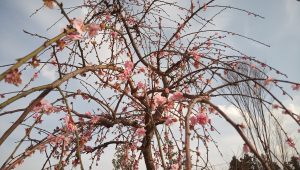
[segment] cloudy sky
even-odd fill
[[[218,28],[227,30],[241,34],[253,38],[270,45],[269,48],[247,40],[235,39],[230,40],[231,45],[251,56],[255,56],[259,59],[280,70],[289,76],[289,80],[293,81],[300,82],[300,28],[300,3],[295,0],[232,0],[216,0],[223,4],[227,4],[252,11],[265,17],[265,19],[250,17],[243,13],[236,11],[228,11],[214,20]],[[57,34],[65,25],[65,21],[60,22],[54,27],[48,31],[45,30],[52,25],[61,15],[58,11],[44,9],[33,17],[29,17],[34,11],[42,6],[42,0],[0,0],[0,34],[1,38],[0,45],[0,65],[14,63],[16,58],[22,57],[30,52],[42,43],[42,41],[34,38],[23,33],[23,30],[44,35],[44,36],[51,37]],[[221,165],[216,169],[226,169],[225,165],[230,159],[233,154],[241,154],[241,147],[242,143],[238,138],[233,130],[229,128],[222,133],[218,140],[222,140],[221,150],[225,153],[223,158],[216,157],[216,162]],[[292,93],[294,102],[282,97],[282,99],[295,113],[300,113],[300,93]],[[55,79],[55,73],[51,68],[47,68],[42,73],[41,77],[47,81],[51,81]],[[13,117],[0,117],[0,134],[6,129]],[[25,162],[24,166],[18,169],[38,169],[34,162],[36,157]],[[9,154],[9,143],[5,143],[0,149],[0,155],[4,155]],[[82,2],[79,0],[64,0],[67,7],[70,3],[74,4]],[[8,86],[1,86],[0,90],[0,94],[11,90]],[[230,106],[222,106],[223,109],[234,114],[234,109]],[[110,161],[103,161],[105,169],[111,169]],[[84,13],[81,11],[73,14],[73,17],[80,17]],[[13,137],[8,141],[13,141],[21,134],[15,133]],[[2,156],[0,158],[0,165],[4,161]],[[4,71],[1,67],[0,71]]]

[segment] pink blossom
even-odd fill
[[[144,82],[143,84],[140,80],[137,85],[138,89],[143,89],[145,87]]]
[[[38,78],[38,73],[36,71],[33,76],[33,80]]]
[[[69,115],[68,115],[64,118],[66,126],[66,127],[68,131],[73,132],[77,130],[77,129],[76,125],[75,125],[73,120],[71,116]]]
[[[171,100],[176,101],[182,100],[184,97],[182,92],[176,91],[177,92],[173,93],[172,97],[171,95]]]
[[[35,105],[33,109],[32,110],[33,112],[40,113],[44,113],[49,114],[55,112],[59,111],[58,110],[58,109],[50,104],[47,100],[43,99],[36,105]]]
[[[33,117],[36,121],[38,123],[42,123],[41,116],[41,115],[37,113],[33,115]]]
[[[145,68],[144,67],[140,67],[139,69],[139,73],[140,72],[144,73],[145,72]]]
[[[5,82],[9,83],[10,84],[15,84],[13,85],[18,86],[22,83],[21,76],[21,72],[18,71],[18,69],[15,69],[11,71],[5,76]]]
[[[77,40],[83,39],[82,38],[82,36],[80,34],[76,33],[71,33],[67,35],[67,39],[68,38],[74,41]]]
[[[91,112],[88,111],[84,113],[86,114],[84,115],[91,116]]]
[[[85,27],[83,21],[80,19],[74,19],[72,22],[73,26],[77,31],[78,33],[83,34],[83,33],[85,29]]]
[[[118,33],[114,31],[110,33],[112,37],[112,38],[116,38],[117,34]]]
[[[273,78],[269,77],[264,81],[264,85],[269,85],[273,80]]]
[[[170,170],[179,170],[179,168],[178,164],[172,164]]]
[[[92,23],[93,24],[89,24],[88,29],[88,33],[90,37],[94,37],[96,34],[97,36],[97,34],[100,29],[99,25]]]
[[[199,113],[197,116],[197,120],[200,125],[206,125],[208,122],[208,116],[204,113]]]
[[[106,15],[105,17],[106,21],[110,21],[111,19],[110,15]]]
[[[168,126],[170,126],[172,123],[177,121],[177,119],[175,118],[173,118],[169,116],[167,116],[165,121],[165,125]]]
[[[100,117],[98,116],[92,116],[91,121],[92,125],[93,124],[99,123],[98,122],[100,119]]]
[[[244,144],[243,147],[243,152],[245,153],[249,153],[250,151],[250,149],[248,145],[246,144]]]
[[[136,130],[136,134],[140,137],[145,136],[146,132],[147,131],[143,128],[139,128]]]
[[[154,101],[157,106],[164,105],[162,104],[166,103],[167,99],[164,97],[160,95],[162,94],[158,94],[154,97]]]
[[[300,84],[293,84],[292,87],[293,90],[300,90]]]
[[[196,51],[192,51],[191,50],[190,55],[192,55],[192,57],[193,57],[195,61],[199,61],[200,57],[200,54]]]
[[[134,65],[133,62],[129,61],[125,61],[125,64],[124,65],[126,70],[130,70],[131,71],[132,70]]]
[[[197,117],[194,115],[193,114],[190,118],[190,122],[191,126],[195,126],[197,123]]]

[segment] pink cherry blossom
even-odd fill
[[[165,97],[161,96],[161,94],[157,94],[154,98],[154,101],[157,106],[159,106],[165,104],[167,100]]]
[[[40,104],[35,105],[33,109],[32,110],[33,112],[40,113],[44,113],[48,114],[59,111],[56,107],[52,106],[47,100],[43,99],[38,103]]]
[[[182,92],[177,91],[174,93],[173,94],[171,97],[171,100],[175,101],[179,101],[183,99],[184,97]]]
[[[37,79],[38,77],[38,73],[36,71],[33,76],[33,80]]]
[[[88,111],[84,113],[86,114],[84,115],[91,116],[91,112]]]
[[[71,132],[75,132],[77,129],[77,127],[74,122],[71,116],[69,115],[67,115],[64,119],[66,126],[67,130]]]
[[[264,85],[269,85],[273,80],[273,78],[269,77],[264,81]]]
[[[292,84],[292,89],[295,90],[300,90],[300,84],[294,84],[293,86]]]
[[[132,70],[134,65],[133,62],[129,61],[125,61],[125,64],[124,65],[126,70],[130,70],[131,71]]]
[[[179,170],[179,168],[178,164],[172,164],[170,170]]]
[[[140,80],[137,85],[138,90],[139,89],[143,89],[145,87],[144,82],[143,84]]]
[[[110,33],[112,38],[116,38],[117,36],[117,32],[114,31]]]
[[[91,23],[93,24],[89,24],[88,27],[88,33],[90,37],[95,37],[93,36],[97,35],[98,31],[100,30],[100,26],[97,24]]]
[[[74,19],[72,22],[73,26],[77,31],[78,33],[83,34],[84,33],[85,27],[83,21],[80,19]]]
[[[177,119],[175,118],[173,118],[169,116],[167,116],[165,121],[165,125],[168,126],[170,126],[172,123],[177,121]]]
[[[18,71],[18,69],[15,69],[11,71],[5,76],[5,82],[9,83],[10,84],[15,84],[13,85],[18,86],[22,83],[21,76],[21,72]]]
[[[191,115],[193,116],[190,116],[190,124],[191,126],[195,126],[196,125],[198,121],[197,122],[197,117],[195,115]]]
[[[98,116],[92,116],[91,121],[92,125],[93,124],[99,123],[98,122],[100,119],[100,117]]]
[[[80,34],[76,33],[71,33],[67,35],[67,38],[73,40],[73,41],[82,39],[82,36]]]
[[[206,125],[208,122],[208,116],[204,113],[199,113],[197,116],[197,120],[200,125]]]
[[[143,128],[139,128],[136,130],[136,134],[140,137],[145,136],[146,132],[147,131]]]

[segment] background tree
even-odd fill
[[[271,169],[274,151],[270,144],[268,120],[279,122],[268,108],[273,107],[282,111],[299,126],[299,115],[288,110],[276,94],[267,87],[271,85],[282,93],[288,94],[282,86],[287,85],[296,91],[300,89],[300,84],[285,80],[285,75],[278,70],[238,50],[225,42],[229,36],[238,36],[263,45],[268,45],[243,35],[224,30],[214,29],[213,19],[224,11],[229,9],[244,12],[252,17],[263,17],[250,11],[233,7],[218,5],[215,0],[204,2],[198,1],[185,2],[122,0],[85,1],[80,6],[64,7],[63,3],[55,0],[43,0],[44,6],[33,14],[40,12],[44,7],[58,9],[62,15],[62,19],[67,23],[62,33],[52,38],[26,32],[29,35],[46,40],[40,47],[10,65],[2,65],[5,69],[0,76],[1,84],[16,86],[14,91],[0,93],[4,101],[0,104],[1,116],[17,117],[1,136],[0,147],[20,127],[25,127],[25,133],[17,142],[15,148],[2,165],[1,169],[11,169],[22,163],[27,158],[39,151],[47,157],[41,168],[61,169],[70,166],[92,169],[97,162],[111,151],[107,148],[116,149],[115,168],[138,169],[140,162],[144,162],[147,169],[191,169],[195,167],[205,169],[210,168],[208,143],[213,142],[218,150],[217,143],[211,133],[218,133],[212,118],[215,115],[224,119],[228,126],[232,126],[244,142],[244,150],[252,153],[265,169]],[[243,114],[245,122],[238,122],[218,106],[218,101],[229,96],[244,101],[243,105],[235,104]],[[45,66],[51,66],[57,70],[57,80],[49,83],[39,81],[38,75]],[[285,132],[284,127],[277,123],[285,141],[298,156],[299,155],[292,137]],[[71,13],[84,7],[88,10],[83,19],[71,17]],[[50,121],[56,125],[48,126],[47,121]],[[171,11],[177,11],[178,15],[173,16]],[[192,27],[195,23],[201,27]],[[13,108],[19,104],[21,108]],[[265,69],[270,69],[267,75]],[[224,89],[229,90],[224,94]],[[89,156],[89,160],[83,159]]]

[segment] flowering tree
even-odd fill
[[[273,113],[274,109],[280,110],[298,126],[300,125],[300,116],[288,109],[277,96],[270,90],[271,86],[286,95],[288,94],[283,87],[291,86],[292,90],[300,90],[300,84],[286,80],[285,75],[278,70],[238,50],[226,43],[226,39],[231,36],[238,36],[263,45],[268,45],[245,36],[224,30],[212,29],[213,19],[227,9],[236,10],[254,17],[262,17],[247,10],[227,6],[217,5],[215,0],[204,2],[190,0],[187,4],[155,0],[150,1],[134,0],[85,0],[82,5],[73,7],[64,7],[62,2],[54,0],[43,0],[44,6],[34,13],[41,12],[44,8],[57,9],[61,12],[63,19],[67,22],[63,32],[52,38],[26,32],[31,35],[46,40],[41,46],[11,65],[2,66],[7,70],[0,74],[0,82],[6,86],[15,86],[16,90],[11,92],[1,92],[2,101],[0,105],[1,116],[18,116],[0,137],[0,147],[20,127],[25,127],[25,134],[18,140],[15,148],[11,154],[5,156],[6,160],[0,169],[11,169],[22,163],[27,158],[39,151],[47,157],[42,168],[61,169],[70,165],[85,168],[92,168],[106,154],[109,147],[113,145],[118,153],[114,164],[124,169],[138,169],[142,159],[147,169],[191,169],[195,167],[208,168],[208,143],[213,142],[218,146],[211,134],[220,132],[215,127],[212,117],[221,117],[228,123],[223,125],[232,126],[244,142],[243,151],[253,153],[266,169],[270,169],[274,160],[280,162],[279,156],[270,145],[268,121],[275,123],[282,138],[299,157],[295,143]],[[218,102],[225,99],[229,103],[234,104],[243,115],[245,122],[238,122],[218,106]],[[57,80],[46,84],[39,80],[39,74],[46,64],[57,70]],[[71,18],[72,12],[82,8],[88,9],[84,18],[77,17]],[[21,101],[21,108],[17,109],[10,106]],[[44,126],[50,117],[54,126]],[[83,161],[83,157],[89,157],[88,162]],[[246,101],[247,105],[241,105],[242,100]],[[197,27],[192,26],[197,23]]]

